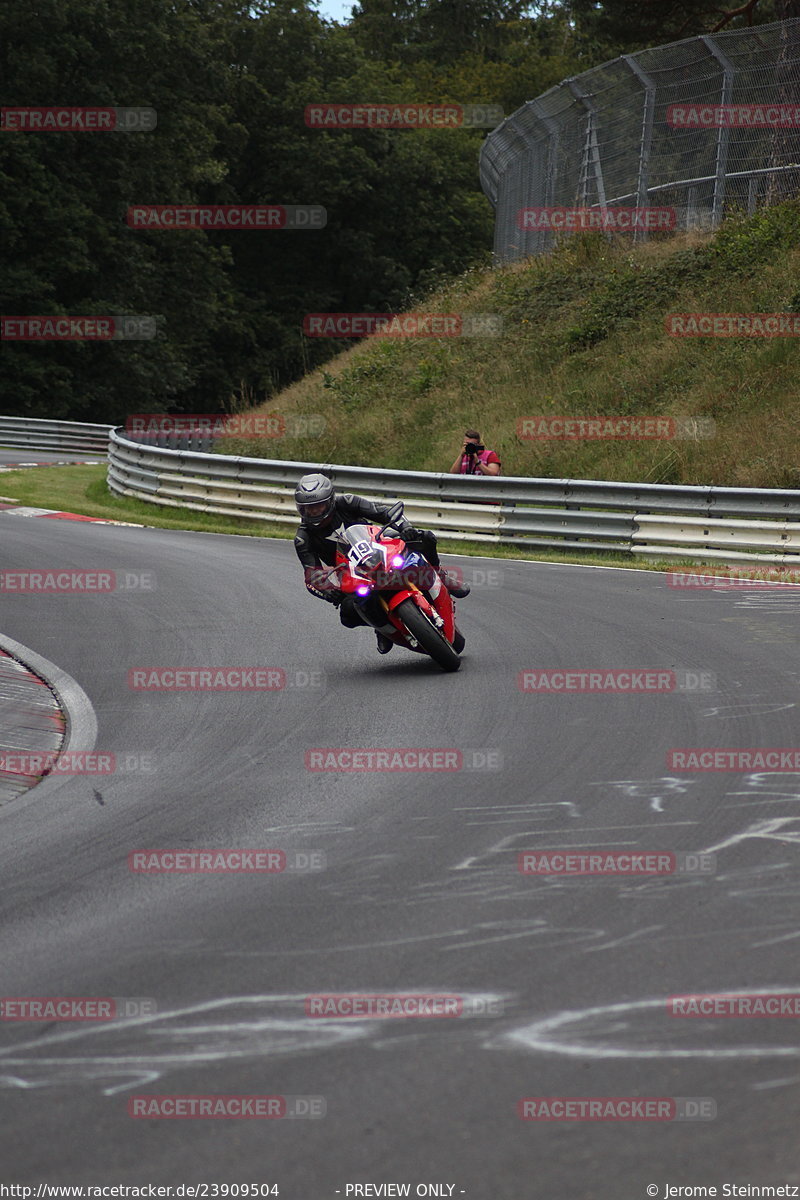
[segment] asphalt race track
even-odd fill
[[[800,773],[679,773],[665,766],[672,747],[792,747],[798,745],[798,593],[788,590],[711,592],[669,588],[662,574],[491,560],[458,560],[488,575],[458,607],[468,647],[456,676],[401,650],[380,659],[369,631],[344,631],[331,608],[306,596],[290,542],[35,520],[0,513],[2,569],[110,569],[127,585],[108,595],[0,595],[0,631],[68,672],[90,699],[98,724],[96,749],[118,756],[114,775],[50,778],[0,810],[0,991],[3,995],[148,998],[157,1011],[128,1021],[61,1023],[0,1022],[0,1160],[17,1183],[278,1183],[281,1197],[320,1200],[362,1183],[436,1184],[453,1197],[639,1200],[652,1185],[800,1184],[800,1040],[797,1019],[675,1018],[666,1008],[675,993],[800,991]],[[648,695],[528,694],[518,690],[518,671],[536,667],[658,667],[713,672],[715,690]],[[714,872],[651,877],[522,875],[519,851],[565,849],[715,853]],[[322,1096],[325,1117],[276,1120],[135,1120],[127,1114],[132,1095]],[[532,1097],[706,1097],[704,1121],[522,1121],[517,1101]],[[128,854],[154,848],[272,848],[305,853],[323,869],[274,873],[146,874],[129,870]],[[134,691],[127,686],[132,667],[266,666],[285,669],[287,687],[267,692]],[[457,995],[462,1014],[453,1020],[307,1017],[306,996],[353,993]],[[304,753],[316,747],[443,748],[462,752],[460,771],[307,771]]]

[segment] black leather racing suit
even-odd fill
[[[365,622],[352,600],[337,586],[335,574],[329,577],[325,572],[325,567],[334,566],[336,559],[336,547],[340,539],[337,531],[358,524],[371,524],[383,526],[390,521],[390,506],[377,503],[353,494],[337,494],[332,515],[323,528],[300,524],[296,532],[294,543],[298,557],[304,568],[306,587],[311,594],[338,606],[342,624],[352,629],[367,622],[379,626],[386,621],[384,611],[375,597],[370,596],[361,607],[373,620]],[[437,570],[440,564],[435,534],[430,531],[420,531],[424,537],[408,544],[419,551]],[[405,517],[399,517],[392,527],[402,531],[411,525]]]

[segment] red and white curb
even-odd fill
[[[21,775],[4,768],[7,752],[29,756],[31,750],[45,754],[57,754],[63,745],[66,721],[56,696],[45,680],[29,669],[27,665],[0,648],[0,716],[3,728],[2,742],[0,746],[0,806],[19,797],[39,780],[37,776]]]
[[[12,515],[30,517],[43,517],[51,519],[59,519],[119,526],[128,526],[140,528],[144,528],[142,524],[94,517],[62,511],[4,503],[0,503],[0,511],[8,513]]]
[[[7,755],[26,754],[49,756],[71,753],[89,753],[95,748],[98,730],[96,715],[89,698],[77,682],[57,665],[0,631],[0,789],[0,818],[29,804],[36,803],[71,781],[74,786],[77,781],[72,777],[46,770],[36,775],[18,774],[19,762],[9,762]]]

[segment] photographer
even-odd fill
[[[496,476],[500,474],[501,462],[495,451],[487,450],[480,440],[480,434],[474,430],[468,430],[465,434],[465,441],[462,449],[448,472],[452,474],[459,474]]]

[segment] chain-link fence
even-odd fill
[[[516,111],[486,138],[481,155],[481,184],[496,209],[495,252],[498,261],[510,261],[548,250],[558,228],[628,229],[638,239],[657,229],[713,228],[734,208],[746,211],[800,193],[800,18],[767,25],[697,37],[621,57],[563,82]],[[584,211],[565,216],[563,209]]]

